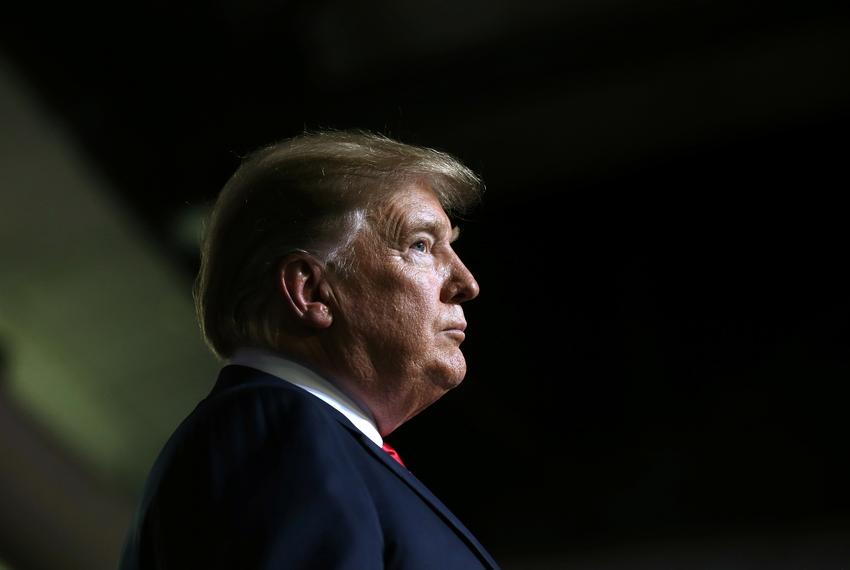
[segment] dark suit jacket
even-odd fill
[[[251,368],[231,365],[224,368],[211,394],[199,404],[166,444],[151,472],[136,519],[126,541],[121,564],[121,570],[180,569],[338,569],[365,570],[385,568],[435,570],[498,568],[495,562],[472,535],[427,488],[364,435],[339,412],[297,386]]]

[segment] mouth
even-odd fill
[[[443,330],[442,332],[451,337],[462,342],[465,338],[465,331],[467,324],[464,322],[460,322],[456,323],[453,323]]]

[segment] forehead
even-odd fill
[[[401,188],[390,195],[377,212],[379,225],[384,227],[394,233],[401,231],[415,231],[419,229],[426,229],[451,232],[451,223],[438,198],[434,192],[420,184],[412,183]]]

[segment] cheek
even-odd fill
[[[432,311],[426,306],[420,303],[416,303],[409,299],[405,299],[396,306],[394,311],[388,317],[386,324],[387,330],[403,337],[402,342],[413,350],[420,351],[431,346],[435,318]]]
[[[432,329],[437,318],[437,308],[439,304],[439,289],[435,275],[411,275],[407,274],[396,278],[395,286],[386,288],[381,297],[388,310],[388,317],[406,325],[405,329],[412,330],[417,328]]]
[[[416,354],[429,353],[434,349],[435,338],[440,324],[439,277],[432,272],[409,270],[388,273],[372,283],[372,287],[361,292],[357,299],[356,312],[359,317],[353,324],[370,341],[366,341],[381,351],[383,359],[414,358]]]
[[[437,350],[435,335],[437,318],[432,307],[423,303],[421,299],[413,299],[409,297],[386,299],[375,314],[375,319],[371,324],[372,332],[382,354],[381,358],[386,361],[395,361],[406,366],[420,366],[432,358]]]

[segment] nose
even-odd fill
[[[454,252],[452,252],[451,272],[443,290],[443,302],[459,304],[473,299],[478,296],[480,289],[478,284],[471,272]]]

